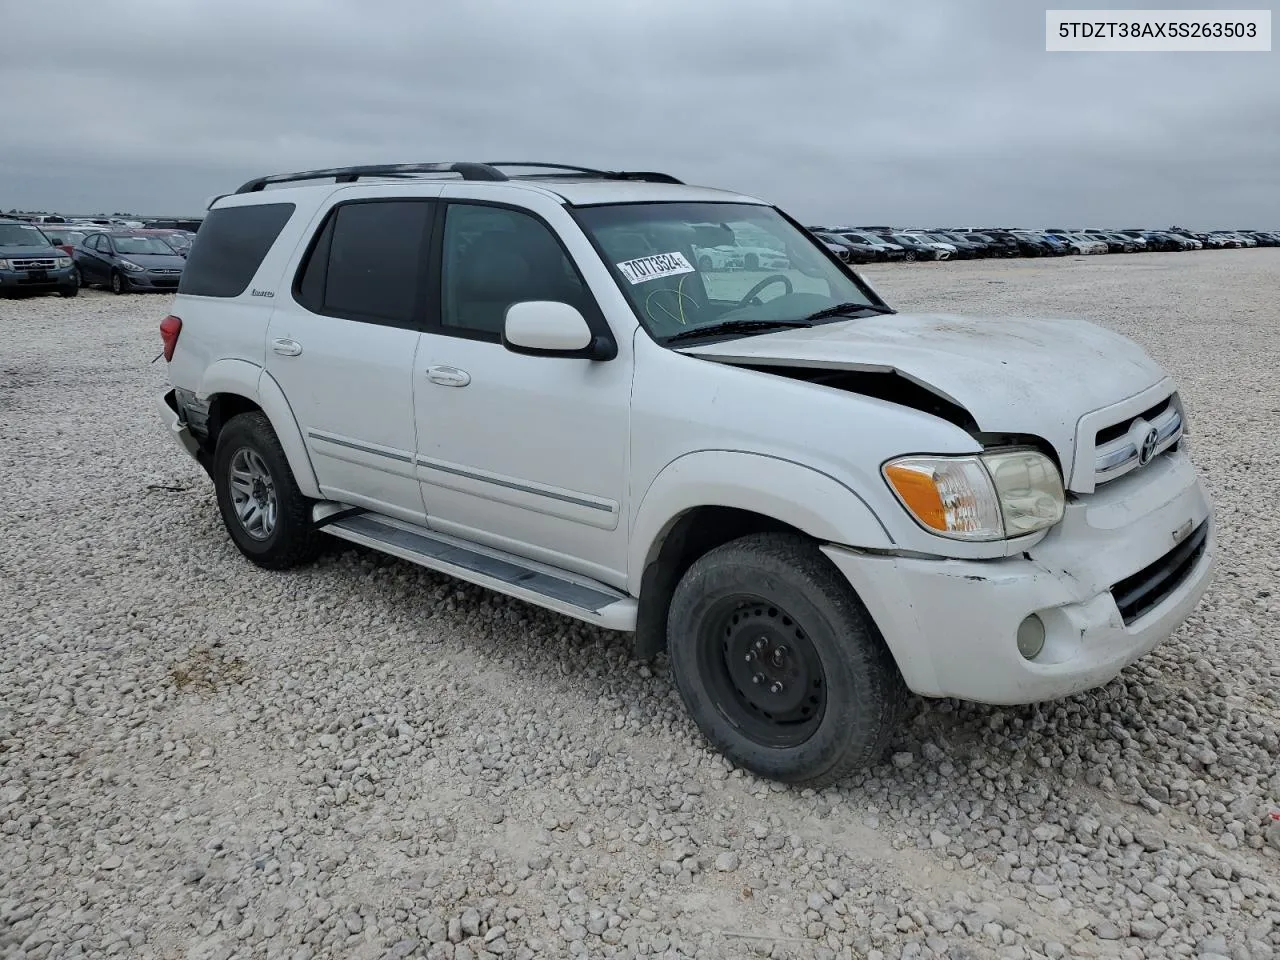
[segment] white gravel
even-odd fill
[[[0,956],[484,958],[492,957],[1119,958],[1192,957],[1270,960],[1280,954],[1280,846],[1267,843],[1266,814],[1280,805],[1280,442],[1280,249],[866,268],[865,274],[899,308],[1089,316],[1137,338],[1178,376],[1192,413],[1193,447],[1220,515],[1223,564],[1214,588],[1178,635],[1105,689],[1039,709],[922,701],[881,766],[823,794],[793,792],[740,774],[707,749],[682,708],[664,663],[633,664],[622,639],[367,552],[339,548],[311,570],[279,576],[241,560],[219,526],[210,483],[159,434],[152,401],[163,380],[157,326],[170,298],[139,295],[0,301],[0,636]]]

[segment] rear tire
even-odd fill
[[[880,759],[910,696],[873,620],[846,581],[812,541],[794,534],[749,535],[710,551],[691,566],[675,589],[668,618],[668,647],[674,675],[683,700],[704,736],[734,763],[768,779],[820,788]]]
[[[312,560],[320,551],[322,534],[314,528],[311,516],[311,502],[299,490],[281,445],[266,415],[257,411],[237,415],[226,423],[218,437],[212,470],[219,509],[225,526],[238,549],[255,564],[266,569],[281,570],[300,566]]]

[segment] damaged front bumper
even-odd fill
[[[1003,560],[968,561],[873,554],[834,546],[823,548],[857,590],[880,629],[909,687],[918,694],[1000,704],[1031,703],[1054,699],[1103,685],[1170,635],[1185,621],[1210,583],[1217,553],[1216,530],[1207,497],[1185,452],[1173,452],[1138,472],[1069,503],[1063,521],[1024,555]],[[1043,624],[1044,646],[1029,660],[1017,648],[1018,627],[1033,614]]]

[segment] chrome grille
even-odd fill
[[[1181,409],[1175,394],[1140,414],[1098,430],[1096,434],[1095,459],[1095,485],[1100,485],[1124,475],[1150,462],[1176,444],[1183,434],[1184,421]]]
[[[19,259],[11,259],[12,266],[16,270],[49,270],[55,268],[56,262],[55,258],[23,258]]]
[[[176,275],[181,274],[182,270],[173,268],[152,268],[149,272],[155,275]]]

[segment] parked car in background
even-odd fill
[[[888,235],[886,239],[903,248],[905,260],[910,261],[922,260],[935,261],[950,259],[950,253],[922,239],[907,234],[893,233]]]
[[[85,286],[104,285],[117,294],[149,290],[175,290],[179,284],[186,260],[159,237],[140,234],[134,230],[92,233],[77,247],[74,257],[81,281]]]
[[[69,229],[67,224],[48,224],[43,227],[45,233],[53,244],[60,248],[68,256],[73,256],[75,248],[91,232],[83,229]]]
[[[903,247],[874,234],[850,231],[837,233],[836,237],[855,243],[863,244],[872,248],[875,252],[876,260],[884,262],[905,260],[905,251]]]
[[[1018,231],[1018,233],[1028,236],[1044,244],[1049,255],[1064,256],[1072,252],[1069,246],[1057,237],[1042,231]]]
[[[1074,253],[1084,255],[1094,255],[1108,253],[1110,248],[1105,241],[1082,233],[1072,233],[1063,232],[1054,234],[1067,242]]]
[[[701,272],[720,272],[734,270],[742,270],[744,266],[742,254],[737,248],[730,245],[721,245],[709,247],[695,245],[691,248],[696,256],[695,264]]]
[[[1146,249],[1146,243],[1142,238],[1130,237],[1112,232],[1100,234],[1109,243],[1113,242],[1119,245],[1120,249],[1118,251],[1113,247],[1111,252],[1137,253]]]
[[[977,243],[986,243],[991,250],[991,256],[1002,257],[1013,257],[1018,256],[1018,241],[1007,234],[983,233],[965,233],[964,238]]]
[[[174,229],[143,228],[132,232],[144,236],[156,236],[163,240],[177,252],[185,257],[189,253],[195,235],[187,231]]]
[[[916,231],[907,231],[904,235],[912,237],[925,244],[947,254],[946,259],[956,258],[957,254],[957,248],[953,243],[932,239],[920,232]]]
[[[874,262],[880,258],[877,248],[867,243],[857,242],[826,231],[819,230],[814,233],[822,242],[829,244],[837,244],[845,250],[846,256],[841,259],[853,264],[864,264]]]
[[[1092,238],[1106,244],[1110,253],[1123,253],[1132,250],[1136,250],[1136,246],[1126,242],[1126,240],[1102,233],[1094,233],[1088,235]]]
[[[1171,236],[1157,231],[1143,231],[1138,234],[1146,240],[1148,250],[1163,252],[1173,252],[1183,250],[1183,244]]]
[[[988,242],[975,238],[971,235],[950,231],[946,231],[939,234],[945,240],[958,244],[963,243],[969,245],[974,257],[987,257],[997,255],[994,247]]]
[[[987,245],[966,240],[962,237],[943,232],[929,231],[922,235],[935,242],[944,243],[954,246],[956,251],[952,258],[959,259],[972,259],[981,257],[986,255]]]
[[[79,284],[73,262],[40,228],[32,224],[16,220],[0,219],[0,291],[6,294],[23,293],[57,293],[65,297],[75,297],[79,290]]]
[[[1049,255],[1052,251],[1048,244],[1039,239],[1012,231],[987,231],[982,235],[988,235],[1000,243],[1013,244],[1014,256],[1035,257]]]

